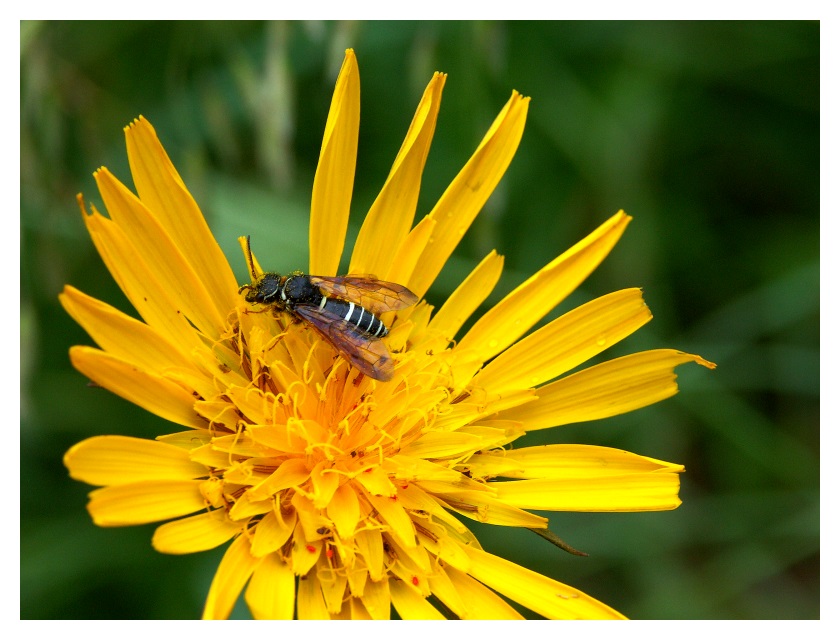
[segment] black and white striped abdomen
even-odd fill
[[[319,307],[323,310],[335,316],[343,318],[345,322],[356,327],[363,333],[375,338],[381,338],[387,335],[388,331],[383,322],[372,313],[361,306],[354,303],[339,299],[330,298],[323,296]]]

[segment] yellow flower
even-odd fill
[[[125,129],[135,195],[103,168],[93,174],[110,217],[82,208],[88,230],[107,267],[142,319],[136,320],[68,285],[60,297],[63,305],[100,347],[75,346],[69,353],[75,367],[94,382],[183,429],[153,440],[113,436],[93,437],[72,447],[64,458],[73,478],[101,487],[90,493],[89,513],[100,527],[165,521],[153,535],[154,548],[165,553],[192,553],[230,542],[211,585],[204,612],[206,618],[227,618],[242,590],[256,618],[389,618],[392,604],[401,618],[520,618],[502,595],[547,618],[614,618],[621,614],[581,592],[486,552],[459,517],[504,526],[545,529],[547,520],[526,510],[633,511],[675,509],[682,466],[608,448],[582,445],[510,446],[528,431],[617,415],[676,394],[675,366],[689,362],[714,367],[702,358],[672,350],[646,351],[563,375],[627,336],[652,318],[639,289],[626,289],[598,298],[525,335],[602,261],[631,219],[621,211],[510,293],[454,342],[466,319],[482,304],[501,276],[502,258],[492,251],[436,313],[422,298],[511,162],[524,127],[529,100],[514,92],[469,161],[425,218],[412,228],[423,167],[431,141],[446,75],[433,75],[392,168],[359,233],[349,269],[409,287],[422,301],[382,317],[391,330],[385,341],[395,364],[391,379],[381,381],[362,374],[307,322],[297,322],[273,305],[249,304],[198,208],[147,121],[141,118]],[[359,77],[355,56],[348,50],[331,104],[312,196],[309,273],[334,277],[344,245],[355,166],[359,118]]]

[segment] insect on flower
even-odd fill
[[[246,240],[248,261],[252,282],[239,287],[239,292],[246,291],[245,300],[250,303],[263,304],[278,311],[285,312],[315,329],[344,357],[366,375],[379,381],[389,381],[394,375],[394,361],[382,339],[388,335],[388,329],[379,317],[383,313],[408,307],[418,302],[418,297],[404,286],[375,279],[371,276],[351,275],[334,277],[307,275],[297,271],[285,276],[271,271],[257,274],[248,236]]]

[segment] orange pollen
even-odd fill
[[[418,586],[420,582],[419,578],[416,576],[412,576],[412,583],[414,586]]]
[[[314,553],[316,550],[316,548],[312,545],[306,545],[306,550],[311,553]]]

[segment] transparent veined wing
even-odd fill
[[[418,302],[418,297],[407,288],[400,284],[378,280],[368,276],[355,275],[333,277],[309,276],[312,282],[322,290],[324,294],[349,301],[359,305],[378,316],[385,312],[394,311],[410,306]]]
[[[364,333],[354,325],[345,321],[344,318],[315,306],[298,305],[293,312],[318,331],[329,342],[335,347],[337,351],[365,375],[380,381],[388,381],[393,377],[394,363],[390,353],[382,340]]]

